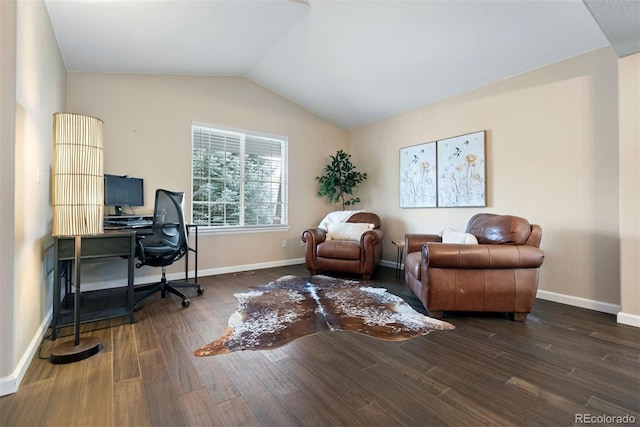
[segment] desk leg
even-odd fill
[[[194,278],[195,283],[198,283],[198,227],[199,226],[195,225],[195,249],[194,253],[195,259],[194,265],[195,263],[195,280]]]
[[[130,316],[130,323],[133,324],[134,322],[134,279],[135,259],[136,237],[133,233],[131,237],[130,253],[128,259],[128,271],[127,294],[127,301],[128,309]]]
[[[58,261],[56,256],[54,263],[54,270],[53,299],[53,315],[51,323],[51,340],[55,341],[57,337],[57,324],[60,316],[61,306],[60,295],[61,291],[60,274],[60,261]],[[55,249],[57,252],[57,243]]]
[[[185,281],[189,282],[188,272],[189,270],[189,252],[194,252],[195,261],[194,262],[195,266],[194,275],[194,283],[198,283],[198,255],[197,257],[198,249],[198,225],[189,225],[189,228],[195,228],[195,249],[191,249],[188,245],[187,248],[187,252],[185,258]]]
[[[185,282],[188,282],[189,280],[188,274],[189,264],[189,253],[191,250],[188,244],[187,245],[187,249],[185,257]]]
[[[395,272],[396,278],[400,279],[400,283],[403,283],[404,281],[402,266],[404,247],[400,246],[398,246],[397,251],[396,266],[396,270]]]

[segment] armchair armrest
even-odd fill
[[[360,243],[362,247],[369,246],[374,246],[381,242],[382,242],[384,235],[384,231],[381,229],[371,229],[366,231],[362,234],[360,239]]]
[[[430,267],[445,268],[477,269],[537,268],[542,265],[544,258],[544,252],[537,248],[526,245],[498,245],[484,244],[474,245],[431,243],[426,243],[422,250],[422,262]]]
[[[405,243],[404,254],[405,258],[408,253],[417,252],[421,250],[425,243],[430,242],[441,242],[442,240],[440,236],[433,234],[405,234]]]
[[[301,236],[301,240],[306,243],[310,243],[316,245],[325,241],[326,239],[326,230],[319,228],[313,229],[308,229],[304,231]]]
[[[301,236],[301,240],[305,243],[305,260],[306,264],[311,272],[312,270],[314,275],[317,268],[317,246],[326,240],[326,231],[319,228],[313,229],[308,229],[304,231]]]

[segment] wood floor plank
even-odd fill
[[[180,402],[183,408],[190,426],[217,426],[224,427],[225,423],[218,412],[215,403],[205,388],[204,388],[187,393],[180,397]]]
[[[150,350],[158,349],[158,344],[155,332],[152,326],[153,318],[153,312],[150,310],[146,310],[140,318],[134,325],[136,343],[136,347],[139,354]]]
[[[479,420],[472,413],[460,411],[438,396],[446,390],[447,386],[428,376],[420,377],[414,376],[396,366],[391,367],[387,364],[380,364],[364,370],[361,374],[371,390],[376,392],[379,397],[378,404],[383,400],[386,404],[385,408],[397,410],[411,417],[413,426],[428,420],[437,425],[471,425],[478,424]],[[390,398],[394,395],[402,395],[406,398],[401,401]],[[393,402],[391,406],[386,402]]]
[[[135,427],[151,425],[148,409],[144,392],[144,386],[141,377],[136,377],[114,383],[114,425],[117,427]]]
[[[385,409],[381,407],[378,403],[373,402],[357,410],[356,414],[363,426],[372,427],[384,427],[393,426],[398,427],[409,425],[400,422],[396,419],[392,418]],[[427,426],[427,423],[423,424]]]
[[[225,425],[229,427],[258,427],[263,425],[261,423],[242,396],[239,396],[221,403],[217,405],[217,409]]]
[[[541,422],[547,418],[542,416],[531,407],[532,400],[529,395],[524,399],[512,390],[505,388],[504,384],[488,378],[486,382],[482,382],[485,378],[480,371],[459,369],[453,369],[449,366],[436,367],[429,370],[429,375],[469,399],[476,402],[496,417],[501,417],[509,421],[506,425],[526,426],[531,424],[534,419],[538,425],[550,425],[549,421]]]
[[[262,382],[272,395],[276,397],[296,392],[297,388],[275,367],[271,361],[264,356],[265,351],[246,351],[240,353],[240,357],[244,360],[247,368],[251,370],[258,379]]]
[[[190,323],[187,319],[188,315],[192,310],[186,310],[181,306],[173,305],[169,307],[168,306],[169,310],[165,310],[166,317],[171,329],[177,334],[185,334],[193,332]],[[194,300],[194,304],[196,303]]]
[[[0,409],[0,426],[36,426],[45,425],[45,420],[50,417],[50,410],[47,409],[49,400],[54,392],[54,388],[55,378],[50,378],[38,382],[34,382],[21,386],[19,393],[1,398]]]
[[[23,385],[34,383],[49,379],[54,379],[58,371],[58,365],[51,364],[48,359],[50,355],[50,348],[57,343],[61,342],[61,340],[51,341],[48,338],[44,338],[43,344],[38,354],[31,363],[22,382]]]
[[[297,362],[289,357],[278,362],[278,368],[299,388],[296,392],[278,398],[286,409],[290,417],[294,420],[296,425],[314,426],[353,425],[360,425],[360,419],[355,410],[343,403],[335,396],[331,396],[331,392],[327,390],[322,386],[307,382],[308,374],[304,370],[296,366]]]
[[[151,425],[162,425],[181,426],[188,425],[179,402],[179,395],[175,390],[161,352],[156,349],[139,354],[140,365],[143,381],[144,389]]]
[[[573,415],[584,411],[584,406],[567,398],[562,395],[542,388],[528,381],[523,380],[514,376],[507,383],[507,385],[515,387],[529,394],[537,399],[543,407],[550,406],[554,408],[560,414],[556,415],[562,417],[568,422],[574,419]]]
[[[636,412],[640,412],[640,388],[638,388],[638,382],[632,378],[607,372],[600,371],[596,373],[580,368],[576,368],[569,376],[578,380],[582,383],[595,390],[593,395],[607,400],[618,405],[626,407]]]
[[[81,399],[81,395],[83,375],[86,366],[87,360],[63,365],[58,365],[57,373],[52,386],[52,392],[48,400],[45,411],[46,415],[42,420],[40,425],[48,426],[75,425],[79,414],[79,407],[78,403]]]
[[[207,389],[212,399],[216,403],[220,403],[231,399],[240,395],[240,393],[231,379],[216,357],[192,357],[191,362],[198,373],[204,385]],[[199,334],[193,333],[181,337],[187,347],[194,350],[205,344],[205,341],[201,338]]]
[[[299,364],[313,373],[317,380],[325,384],[330,385],[332,391],[348,405],[355,410],[359,410],[374,403],[366,386],[351,378],[352,375],[357,376],[357,372],[362,369],[357,369],[347,363],[340,363],[335,359],[327,363],[319,359],[314,357],[315,351],[307,349],[307,352],[303,355],[293,357]]]
[[[327,413],[333,408],[324,408],[318,403],[316,399],[309,395],[306,390],[298,389],[298,392],[278,397],[279,401],[293,422],[295,426],[313,427],[317,426],[322,427],[333,425],[327,421]]]
[[[424,337],[419,337],[413,340],[408,341],[402,344],[403,350],[419,358],[426,360],[433,365],[440,367],[447,367],[447,369],[465,371],[476,371],[481,372],[485,382],[496,382],[502,385],[514,375],[506,371],[500,365],[496,363],[496,358],[483,354],[476,354],[465,351],[461,351],[453,358],[451,353],[458,347],[458,337],[452,333],[448,339],[437,341],[433,339],[431,335]]]
[[[617,405],[610,402],[605,399],[594,396],[590,398],[585,407],[585,412],[589,412],[587,410],[593,410],[599,414],[608,414],[608,415],[624,417],[624,416],[631,417],[635,418],[636,422],[640,421],[640,411],[633,411],[628,409],[628,408]],[[640,399],[640,394],[636,394],[636,397]]]
[[[512,422],[506,418],[498,414],[478,401],[452,388],[447,388],[439,397],[440,400],[447,403],[458,410],[467,414],[471,419],[476,420],[473,424],[488,426],[507,426],[512,424]]]
[[[77,425],[82,426],[109,427],[114,426],[113,381],[112,364],[113,366],[112,352],[100,353],[86,360],[86,368],[83,375],[79,404],[79,411],[77,419]]]
[[[254,372],[246,365],[245,360],[236,353],[221,355],[220,359],[220,363],[236,386],[253,412],[260,420],[262,424],[277,426],[294,426],[292,422],[278,400]]]
[[[193,354],[185,348],[183,342],[173,329],[167,329],[158,334],[158,338],[160,346],[169,375],[174,385],[176,391],[179,396],[204,387],[203,381],[191,362]]]
[[[592,395],[605,397],[609,399],[613,402],[619,402],[623,405],[628,402],[629,395],[623,390],[617,388],[613,385],[610,387],[601,388],[602,382],[600,381],[590,383],[586,382],[570,373],[563,375],[554,370],[552,366],[547,363],[541,364],[530,358],[525,354],[518,355],[506,354],[502,354],[498,359],[507,372],[511,372],[516,376],[532,383],[536,384],[545,389],[558,394],[566,393],[567,389],[571,389],[574,397],[578,402],[585,404]],[[638,408],[631,407],[632,411]]]
[[[130,324],[126,324],[118,326],[113,329],[113,338],[114,344],[113,359],[113,381],[116,382],[141,376],[137,356],[138,352],[136,344],[134,325]]]

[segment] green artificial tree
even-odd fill
[[[331,203],[342,202],[342,208],[353,205],[360,202],[360,199],[356,197],[347,197],[353,195],[353,190],[367,178],[367,174],[356,171],[356,167],[352,163],[350,159],[351,155],[346,153],[342,150],[338,150],[335,156],[330,156],[331,162],[325,166],[323,175],[315,178],[321,184],[317,194],[322,197],[327,197]]]

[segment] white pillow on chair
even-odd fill
[[[478,244],[478,240],[473,234],[461,232],[455,230],[450,228],[445,228],[441,234],[442,239],[442,243],[465,244]]]
[[[369,229],[374,227],[372,224],[364,223],[330,223],[327,225],[328,229],[326,240],[360,240],[361,235]]]

